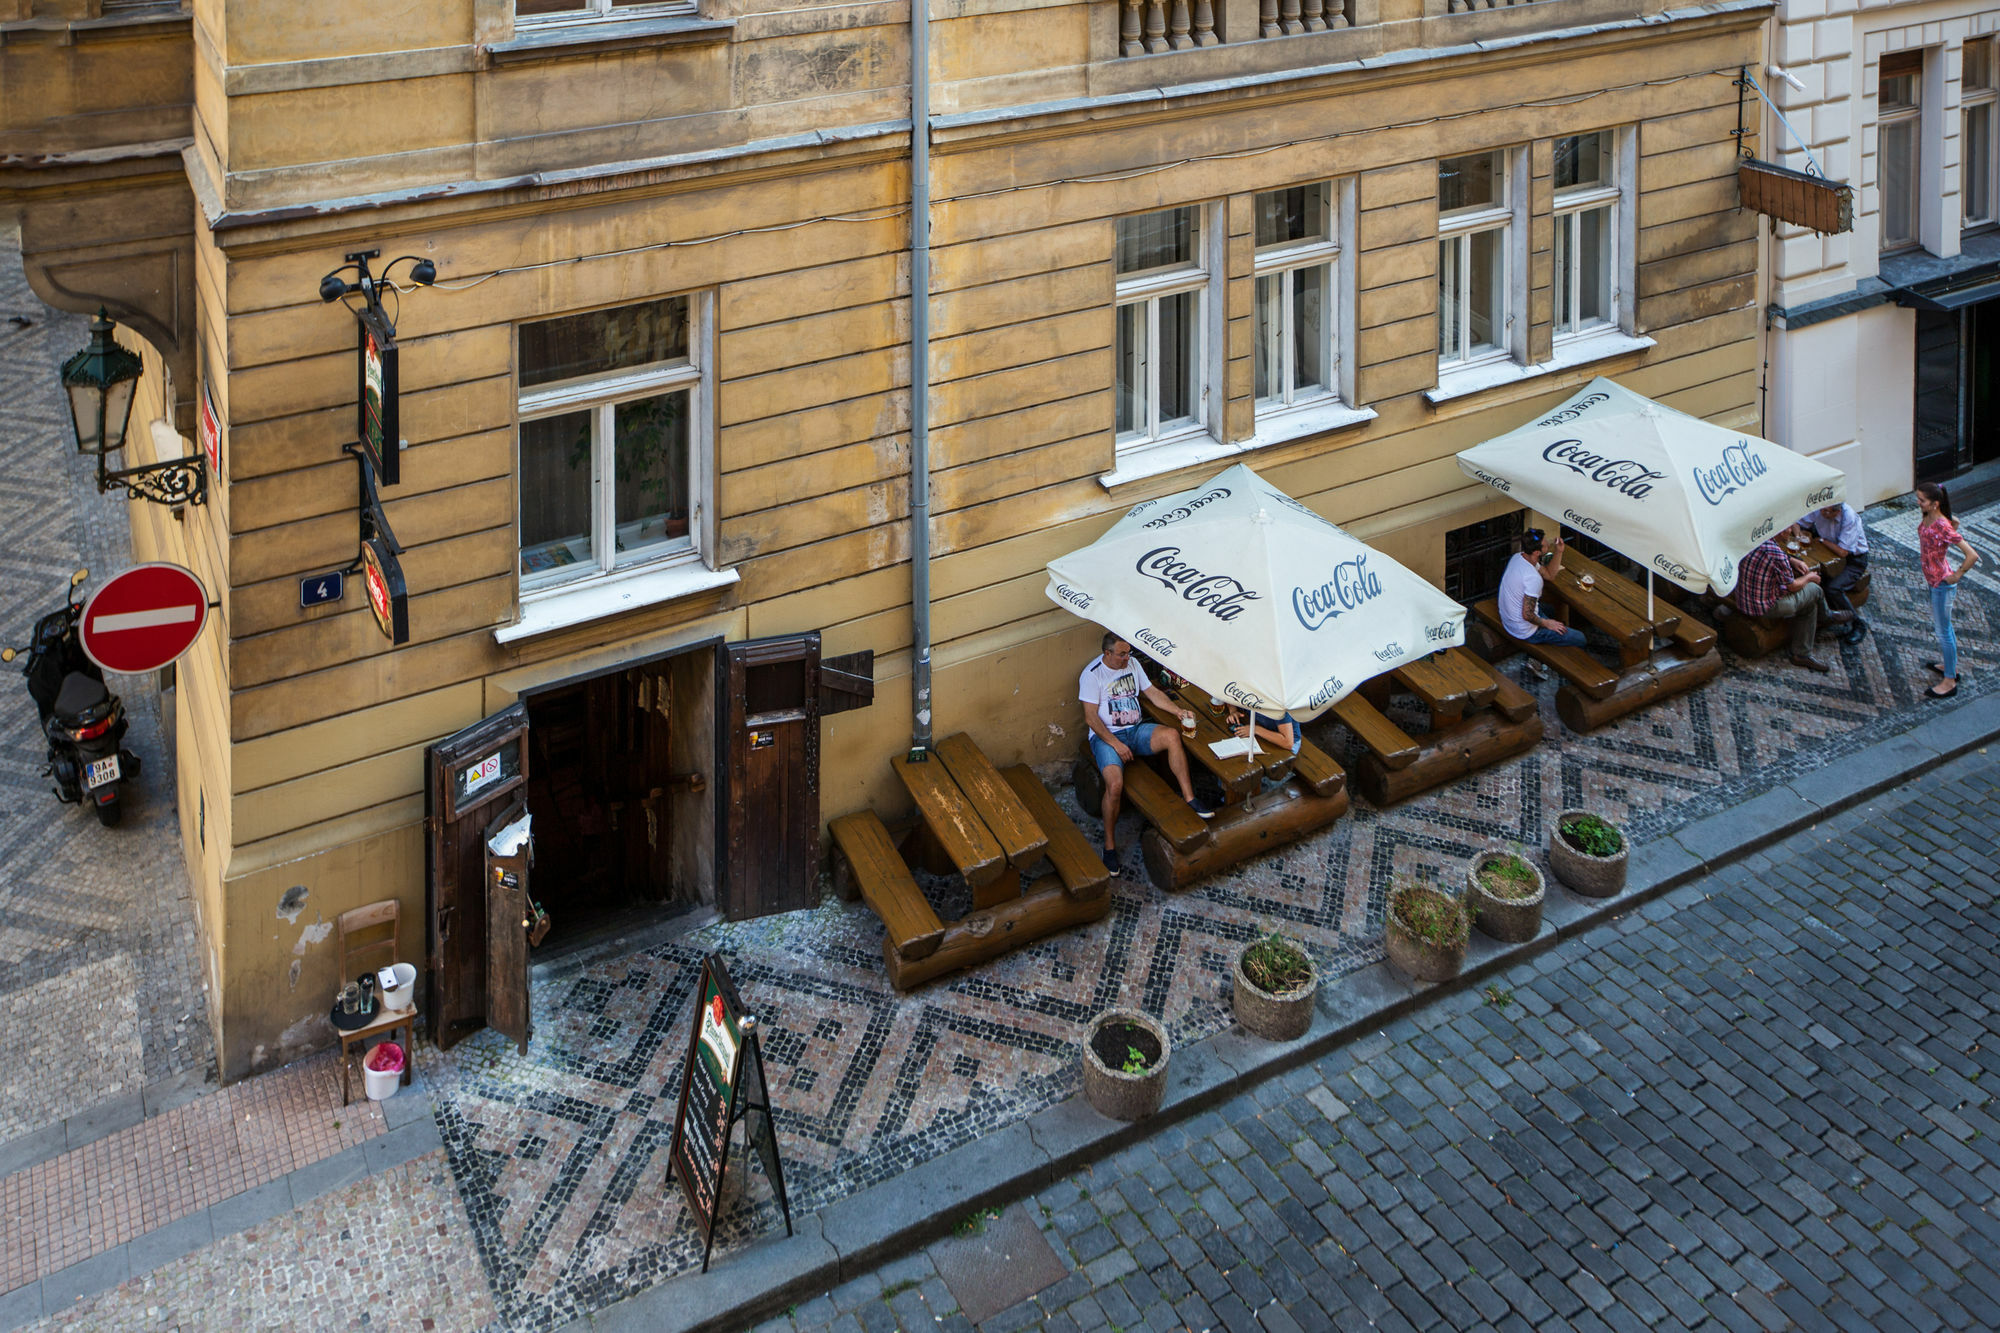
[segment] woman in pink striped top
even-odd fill
[[[1958,581],[1979,559],[1978,553],[1963,539],[1954,523],[1947,489],[1939,483],[1923,482],[1915,488],[1922,519],[1919,529],[1921,566],[1931,592],[1934,621],[1942,652],[1941,660],[1926,664],[1941,680],[1923,693],[1927,699],[1938,700],[1954,696],[1958,685],[1957,648],[1952,621],[1952,603]],[[1962,559],[1956,570],[1952,568],[1948,553],[1955,547]]]

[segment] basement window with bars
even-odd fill
[[[1515,550],[1524,527],[1525,511],[1518,510],[1448,531],[1445,535],[1444,588],[1446,595],[1463,604],[1470,605],[1495,595],[1507,561]]]

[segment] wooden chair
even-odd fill
[[[341,971],[339,986],[344,986],[365,973],[403,961],[400,951],[400,902],[391,898],[343,912],[336,919],[336,938]],[[414,1033],[419,1009],[413,1004],[408,1010],[395,1011],[379,1008],[376,1020],[360,1028],[340,1033],[343,1106],[350,1104],[350,1066],[357,1048],[365,1052],[369,1040],[403,1031],[405,1060],[401,1083],[408,1087],[412,1080]],[[386,934],[374,937],[385,926]]]

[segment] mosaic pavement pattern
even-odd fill
[[[1199,1038],[1225,1026],[1227,957],[1235,944],[1275,924],[1304,937],[1332,975],[1374,961],[1388,880],[1399,872],[1454,881],[1469,855],[1492,844],[1544,845],[1546,820],[1582,801],[1621,813],[1639,842],[1828,764],[1929,714],[1919,697],[1936,647],[1915,555],[1914,510],[1871,510],[1875,574],[1867,637],[1820,677],[1776,660],[1733,662],[1714,683],[1587,736],[1571,735],[1553,715],[1554,683],[1520,679],[1540,697],[1548,737],[1533,753],[1382,813],[1362,803],[1327,832],[1172,898],[1137,879],[1136,832],[1120,834],[1129,864],[1108,919],[900,998],[888,988],[880,956],[881,926],[865,908],[831,901],[813,913],[712,928],[681,941],[536,983],[537,1033],[525,1057],[491,1033],[427,1060],[442,1136],[505,1324],[549,1329],[698,1264],[699,1243],[664,1169],[689,998],[704,950],[719,950],[762,1025],[793,1208],[810,1211],[1070,1095],[1076,1088],[1074,1041],[1084,1021],[1107,1004],[1135,1005],[1166,1019],[1178,1041]],[[1999,660],[2000,582],[1969,577],[1957,616],[1968,698],[1985,690]],[[753,1169],[719,1231],[718,1252],[780,1225],[767,1183]],[[2000,509],[1970,518],[1968,538],[2000,557]],[[1352,750],[1339,727],[1314,728],[1315,738],[1346,761]]]
[[[0,1179],[0,1294],[10,1291],[386,1132],[381,1107],[364,1099],[342,1108],[338,1059],[330,1051],[215,1092]]]
[[[184,870],[174,809],[171,755],[161,742],[159,700],[150,677],[112,677],[132,721],[126,744],[142,757],[143,770],[120,828],[102,829],[88,810],[58,803],[46,778],[37,714],[15,667],[0,671],[0,877],[0,1003],[31,1007],[36,1021],[0,1029],[0,1143],[160,1080],[213,1066],[212,1036],[205,1018],[200,938]],[[36,619],[59,606],[69,573],[85,564],[98,576],[131,564],[126,499],[98,496],[89,470],[76,454],[57,374],[62,360],[88,342],[87,319],[45,308],[27,287],[13,233],[0,231],[0,533],[0,642],[24,644]]]
[[[190,1333],[199,1330],[422,1330],[426,1333],[460,1333],[488,1326],[495,1316],[477,1256],[466,1241],[462,1209],[442,1153],[435,1152],[318,1198],[302,1208],[243,1231],[112,1290],[83,1300],[34,1326],[37,1333],[71,1330],[111,1333]]]

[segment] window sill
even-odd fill
[[[643,567],[583,584],[527,594],[521,600],[519,620],[494,630],[495,641],[504,644],[689,596],[721,589],[740,581],[735,569],[713,570],[691,559],[660,568]]]
[[[621,21],[584,21],[516,26],[515,37],[485,46],[486,57],[491,66],[502,67],[630,50],[727,42],[733,34],[734,21],[706,20],[691,14],[677,14],[652,18]]]
[[[1353,407],[1335,400],[1265,416],[1256,435],[1235,443],[1223,443],[1204,432],[1151,447],[1119,460],[1115,471],[1098,476],[1099,484],[1110,491],[1130,483],[1224,459],[1231,459],[1312,435],[1362,424],[1377,418],[1374,409]]]
[[[1424,398],[1435,405],[1494,388],[1557,373],[1610,358],[1648,349],[1656,345],[1655,340],[1614,330],[1585,336],[1557,344],[1549,360],[1531,365],[1508,361],[1496,361],[1440,375],[1438,387],[1425,391]]]

